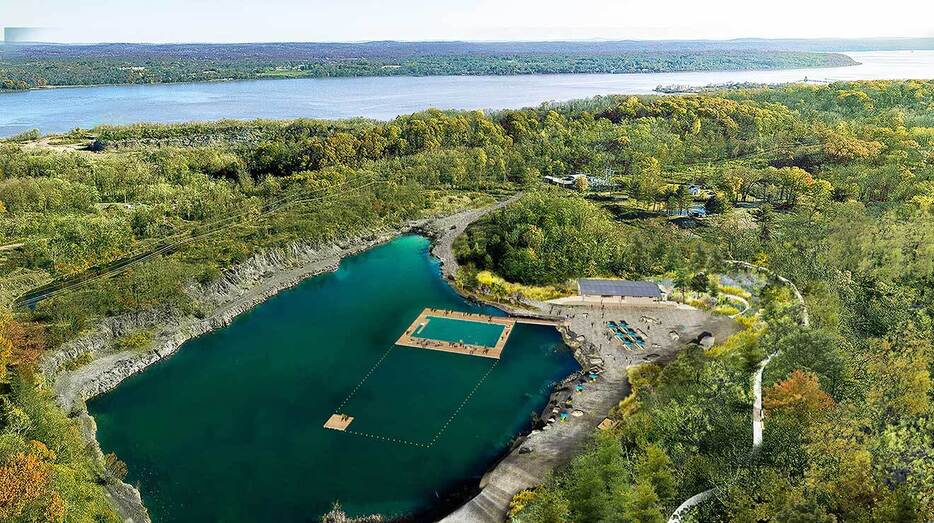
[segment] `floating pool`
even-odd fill
[[[415,331],[412,336],[416,338],[427,339],[455,343],[462,342],[469,345],[477,345],[489,347],[495,347],[505,327],[504,325],[484,322],[435,316],[429,316],[426,324]]]

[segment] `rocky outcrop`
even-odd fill
[[[348,239],[339,243],[321,246],[299,243],[257,254],[235,267],[223,273],[218,280],[207,285],[193,285],[188,291],[195,303],[195,310],[211,312],[198,314],[169,310],[156,310],[105,318],[93,332],[67,343],[43,359],[40,366],[46,376],[55,378],[55,396],[65,411],[74,414],[83,411],[86,400],[114,388],[125,379],[175,352],[185,341],[229,324],[234,318],[282,290],[292,286],[311,276],[335,270],[343,257],[352,255],[384,242],[419,224],[409,224],[405,229],[378,232],[368,236]],[[142,329],[153,330],[152,347],[144,351],[116,349],[116,341],[122,336]],[[94,359],[89,363],[73,370],[68,367],[84,354],[88,354]]]

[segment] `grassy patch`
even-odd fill
[[[718,314],[726,316],[733,316],[739,314],[739,309],[730,305],[719,305],[712,310],[713,314]]]
[[[737,296],[748,300],[752,297],[752,294],[744,289],[736,286],[724,285],[720,284],[722,285],[718,285],[718,289],[720,293],[729,295],[733,296]]]
[[[509,282],[489,271],[480,271],[476,276],[478,288],[483,294],[500,298],[514,298],[521,297],[538,301],[545,301],[571,295],[571,290],[565,287],[550,285],[542,286],[526,285]]]

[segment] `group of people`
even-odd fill
[[[416,344],[421,347],[430,348],[443,348],[453,346],[462,349],[469,350],[471,354],[480,350],[485,353],[489,352],[490,348],[486,347],[466,344],[461,340],[457,342],[447,342],[435,340],[423,339],[417,339]]]

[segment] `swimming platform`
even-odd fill
[[[354,418],[345,414],[334,414],[324,423],[324,428],[332,429],[333,430],[346,431],[348,426],[351,424]]]
[[[499,360],[516,323],[523,323],[558,327],[564,323],[553,320],[529,317],[504,317],[485,314],[426,308],[421,312],[392,347],[400,346],[476,356]],[[430,447],[486,378],[496,365],[498,361],[487,371],[451,417],[437,434],[427,443],[412,442],[390,437],[347,430],[354,418],[340,412],[357,390],[380,365],[392,349],[391,346],[364,377],[338,408],[338,412],[332,415],[324,424],[324,428],[384,440],[424,447]]]

